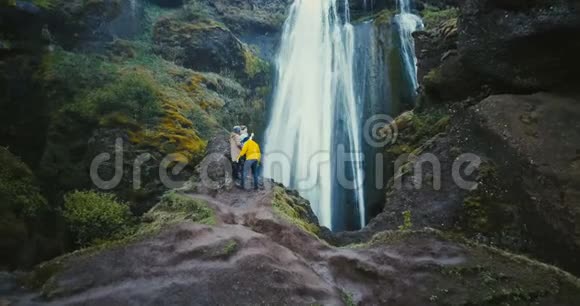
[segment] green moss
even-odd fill
[[[316,236],[320,233],[320,227],[316,224],[310,222],[306,217],[306,209],[298,204],[295,199],[288,195],[283,188],[278,186],[274,188],[273,208],[275,213],[279,216],[298,227],[306,232]]]
[[[465,219],[466,217],[469,228],[474,229],[472,230],[483,232],[487,230],[488,224],[488,216],[487,209],[482,206],[482,201],[481,197],[473,196],[464,198],[463,206],[465,211]]]
[[[260,74],[267,74],[270,68],[268,63],[262,60],[257,56],[248,47],[244,47],[244,52],[245,66],[244,70],[249,78],[253,78]]]
[[[438,84],[442,82],[442,74],[440,68],[435,68],[431,70],[430,70],[428,74],[425,76],[424,81],[425,83],[430,84]]]
[[[226,244],[223,246],[221,254],[223,254],[223,256],[228,257],[232,255],[236,252],[238,248],[238,244],[236,240],[232,239],[230,240],[228,240]]]
[[[404,113],[405,120],[396,120],[398,131],[398,137],[395,143],[387,148],[387,153],[397,156],[407,153],[419,154],[420,149],[430,140],[437,135],[446,131],[449,125],[450,119],[446,109],[435,108],[427,109],[417,110],[412,113]]]
[[[421,12],[421,13],[424,24],[427,29],[431,29],[436,27],[444,22],[458,17],[460,12],[458,8],[452,8],[441,10],[432,7],[428,7]]]
[[[463,202],[463,212],[457,224],[458,230],[469,235],[474,235],[485,236],[487,241],[488,240],[494,243],[504,244],[507,240],[509,244],[505,246],[516,251],[527,244],[527,239],[524,239],[525,233],[525,229],[518,226],[518,209],[508,202],[511,198],[507,192],[502,186],[502,180],[500,175],[497,171],[496,166],[488,161],[486,161],[480,165],[477,175],[477,188],[467,194]]]
[[[399,230],[401,230],[405,231],[409,230],[413,227],[412,220],[411,211],[408,210],[402,213],[403,219],[403,223],[400,227],[399,225]]]
[[[202,224],[212,225],[216,223],[216,218],[213,210],[209,207],[207,203],[201,200],[195,199],[183,194],[178,193],[174,191],[170,191],[163,196],[159,204],[152,208],[142,219],[146,221],[145,228],[154,229],[163,227],[167,225],[186,221]]]
[[[352,294],[343,290],[341,292],[341,298],[343,302],[346,306],[355,306],[356,304],[353,299]]]

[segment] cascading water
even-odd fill
[[[344,18],[339,18],[337,0],[295,0],[285,23],[280,50],[277,60],[278,76],[271,113],[270,123],[265,134],[265,146],[264,175],[297,190],[309,200],[322,225],[333,228],[332,204],[337,192],[336,179],[336,171],[343,168],[334,167],[335,162],[340,159],[350,159],[350,164],[344,168],[351,174],[351,186],[341,186],[341,188],[352,188],[358,210],[360,226],[364,225],[366,217],[362,185],[363,169],[361,157],[355,153],[337,157],[337,147],[342,146],[344,152],[361,152],[360,113],[358,109],[353,80],[354,31],[348,20],[348,0],[344,4]]]
[[[414,40],[412,36],[412,33],[418,30],[423,29],[424,25],[420,17],[411,13],[411,0],[398,0],[398,5],[400,12],[395,17],[395,22],[398,28],[404,67],[404,70],[413,87],[413,90],[416,90],[418,86],[417,73],[417,60],[415,54],[415,49]]]
[[[137,0],[129,0],[129,4],[131,16],[136,16],[136,14]]]

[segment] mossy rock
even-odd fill
[[[432,229],[413,231],[387,231],[376,234],[368,243],[351,246],[357,249],[380,249],[385,247],[403,252],[421,252],[415,247],[432,243],[450,246],[454,249],[453,253],[461,254],[457,263],[449,264],[440,264],[432,263],[423,267],[421,271],[432,281],[429,291],[424,292],[432,303],[436,305],[551,305],[555,303],[559,305],[573,305],[580,294],[580,280],[573,276],[555,267],[538,262],[523,256],[513,254],[491,247],[479,244],[466,239],[461,236]]]
[[[395,119],[394,127],[389,128],[391,129],[396,128],[398,133],[395,143],[386,147],[386,152],[396,158],[402,154],[411,153],[418,154],[426,143],[438,134],[443,133],[449,128],[450,118],[446,109],[440,108],[430,108],[428,109],[422,109],[411,112],[404,113]]]
[[[275,213],[283,219],[295,225],[304,231],[318,237],[321,233],[321,229],[318,223],[318,221],[311,209],[308,202],[296,194],[289,192],[282,187],[276,185],[273,192],[274,197],[272,204]]]
[[[454,8],[440,9],[432,7],[426,7],[421,13],[422,18],[426,29],[433,29],[442,24],[450,20],[457,19],[460,13],[458,8]]]
[[[192,198],[186,195],[173,191],[169,191],[161,199],[160,203],[151,209],[148,213],[143,216],[144,223],[138,232],[145,232],[161,228],[169,224],[173,224],[186,221],[190,221],[195,223],[211,225],[216,223],[216,217],[214,211],[209,207],[207,203],[201,200]]]

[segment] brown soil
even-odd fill
[[[216,212],[218,224],[210,226],[187,222],[172,226],[152,237],[89,255],[72,256],[62,261],[60,270],[44,285],[42,293],[13,296],[6,300],[18,305],[284,305],[529,305],[576,305],[580,298],[580,288],[576,279],[556,269],[485,247],[473,245],[432,230],[401,232],[383,232],[365,245],[337,248],[289,223],[272,209],[273,190],[268,186],[265,191],[255,192],[232,190],[213,196],[194,194],[189,195],[207,201]]]

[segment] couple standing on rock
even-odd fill
[[[254,189],[259,190],[259,169],[261,157],[261,152],[258,143],[253,140],[254,136],[253,132],[250,136],[248,133],[247,127],[242,125],[234,127],[230,136],[230,144],[233,173],[234,180],[240,180],[240,185],[236,184],[237,188],[245,189],[245,180],[250,169],[252,173]]]

